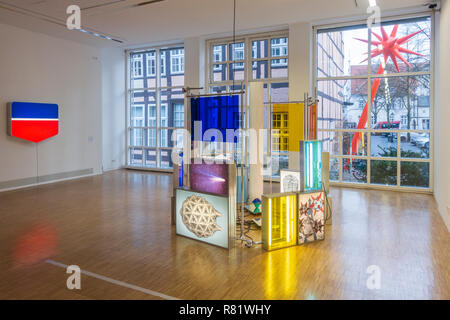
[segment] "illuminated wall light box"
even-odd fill
[[[298,226],[298,243],[301,244],[324,239],[325,235],[325,200],[323,192],[316,192],[314,193],[303,193],[299,194],[299,203]]]
[[[289,170],[280,170],[280,191],[281,193],[288,192],[296,192],[300,191],[300,173],[299,171]]]
[[[8,104],[8,134],[14,137],[37,143],[55,136],[59,133],[59,113],[57,104],[36,103],[22,102],[13,102]]]
[[[322,191],[322,141],[300,141],[300,164],[301,192]]]
[[[272,250],[292,246],[297,244],[297,221],[298,217],[297,206],[297,194],[292,193],[290,194],[283,194],[263,195],[262,200],[263,211],[262,214],[262,245],[265,250]]]
[[[235,221],[236,217],[235,202],[235,197],[221,196],[205,193],[201,193],[183,189],[176,189],[176,234],[225,248],[232,248],[234,244],[235,232]]]

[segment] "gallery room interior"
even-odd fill
[[[423,0],[156,0],[0,0],[0,299],[151,300],[446,300],[450,299],[450,124],[450,103],[447,95],[450,91],[450,0],[432,2]]]

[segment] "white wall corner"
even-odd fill
[[[447,58],[450,51],[450,40],[448,36],[448,30],[450,30],[450,0],[441,0],[441,11],[435,14],[435,46],[434,77],[435,81],[434,85],[435,89],[434,118],[434,159],[433,163],[434,167],[434,196],[437,203],[437,208],[449,231],[450,231],[450,212],[448,208],[450,207],[450,188],[448,182],[450,179],[450,149],[448,145],[448,140],[450,137],[450,128],[447,124],[448,119],[450,119],[450,102],[448,98],[448,93],[450,90],[450,62]]]

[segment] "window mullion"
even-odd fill
[[[397,132],[397,187],[400,187],[401,185],[401,132]]]
[[[367,125],[368,139],[367,162],[367,167],[366,171],[367,175],[367,179],[366,180],[368,185],[372,184],[371,183],[371,149],[370,151],[371,131],[372,127],[371,120],[372,95],[371,90],[371,76],[370,78],[371,72],[371,43],[372,38],[371,25],[368,29],[368,41],[367,45],[368,59],[367,76],[368,74],[367,81],[367,89],[368,93],[367,98],[368,96],[367,105]],[[364,133],[361,134],[364,135]]]
[[[161,66],[160,68],[161,60],[161,51],[158,47],[156,54],[156,89],[155,93],[156,117],[156,138],[155,151],[156,167],[160,169],[160,159],[159,155],[160,139],[161,132],[160,131],[160,110],[161,106],[160,99],[161,74]],[[167,74],[167,70],[164,70],[166,74]]]

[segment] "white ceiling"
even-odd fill
[[[82,28],[108,35],[123,40],[123,44],[100,39],[77,31],[70,31],[65,28],[65,22],[67,18],[66,9],[70,4],[78,4],[82,9],[115,1],[113,0],[0,0],[0,23],[9,24],[23,28],[92,45],[104,47],[111,46],[130,46],[182,39],[189,37],[228,33],[233,30],[233,0],[167,0],[141,7],[132,6],[148,0],[127,0],[106,6],[86,10],[82,10]],[[238,32],[276,26],[282,26],[293,22],[320,21],[342,17],[365,16],[369,0],[237,0],[237,11],[236,28]],[[378,0],[377,2],[383,12],[423,5],[427,0]]]

